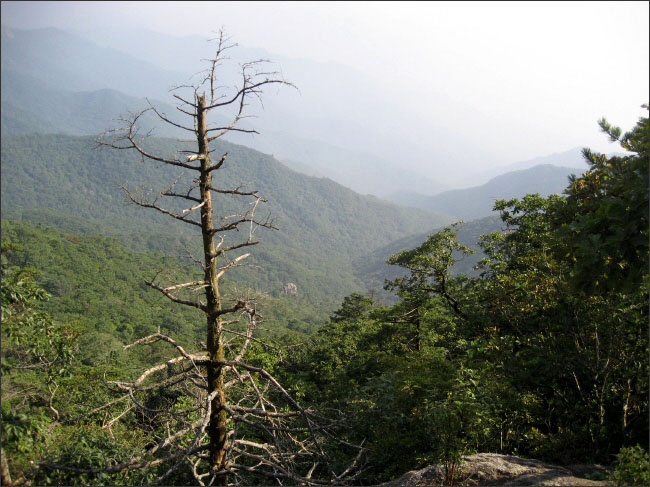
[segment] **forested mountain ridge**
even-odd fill
[[[268,210],[281,231],[267,231],[260,234],[262,242],[253,253],[255,263],[263,265],[259,271],[239,273],[238,277],[253,287],[269,292],[279,291],[286,282],[296,282],[299,292],[318,301],[336,302],[345,295],[365,288],[362,280],[354,276],[350,265],[356,257],[406,235],[421,232],[423,228],[435,228],[450,222],[448,217],[400,207],[369,196],[361,196],[327,179],[312,178],[290,170],[269,156],[241,146],[222,142],[214,148],[229,153],[222,184],[233,187],[242,184],[251,189],[257,189],[269,201]],[[93,138],[56,135],[3,136],[2,151],[2,217],[55,225],[69,232],[88,232],[116,236],[131,248],[164,251],[181,255],[191,233],[179,223],[166,221],[162,216],[127,204],[128,200],[118,187],[128,181],[132,188],[141,185],[159,191],[176,178],[177,171],[167,168],[156,169],[121,151],[97,150]],[[170,139],[154,139],[151,146],[165,154],[178,147]]]
[[[72,135],[94,135],[113,125],[111,119],[139,109],[146,105],[142,97],[147,96],[168,115],[176,114],[169,88],[188,82],[188,75],[169,70],[169,65],[194,67],[185,73],[194,73],[202,68],[199,60],[211,55],[213,46],[204,39],[196,38],[178,39],[160,34],[141,32],[143,50],[134,49],[140,58],[125,51],[103,46],[73,33],[52,28],[26,31],[2,25],[2,64],[3,89],[2,106],[2,134],[47,133],[66,133]],[[332,100],[325,104],[311,91],[315,83],[329,94],[334,90],[343,98],[349,97],[351,72],[359,76],[354,70],[337,65],[323,66],[302,60],[283,59],[284,68],[298,79],[289,79],[306,92],[305,97],[296,93],[277,93],[274,99],[265,100],[265,110],[256,109],[255,129],[266,134],[263,139],[235,133],[229,134],[228,140],[307,165],[345,186],[358,192],[383,196],[396,187],[435,192],[444,189],[443,185],[406,168],[380,153],[359,149],[364,145],[352,134],[361,133],[372,142],[369,147],[384,139],[364,126],[333,118]],[[190,63],[179,55],[178,43],[190,45],[197,56]],[[173,128],[158,125],[155,133],[158,137],[175,135]],[[265,50],[242,48],[243,55],[270,56]],[[224,70],[223,84],[236,84],[236,76]],[[160,44],[177,46],[161,54]],[[315,118],[314,113],[329,112],[326,119]],[[377,105],[365,99],[364,104],[369,108]],[[365,91],[354,100],[368,97]],[[146,56],[152,49],[159,55]],[[309,109],[310,104],[318,104],[318,109]],[[246,119],[241,125],[252,128]],[[282,66],[273,64],[273,68],[282,70]],[[351,172],[345,170],[355,166],[359,167]]]
[[[520,198],[527,194],[536,193],[545,196],[562,193],[566,186],[570,175],[580,173],[580,169],[569,167],[563,167],[547,164],[543,164],[528,169],[516,170],[495,177],[483,185],[462,189],[450,190],[431,196],[408,193],[394,193],[389,200],[400,204],[422,209],[435,209],[450,215],[455,219],[469,221],[494,215],[493,207],[496,200],[503,199]]]
[[[175,83],[183,81],[184,77],[177,73],[162,69],[147,62],[117,50],[98,46],[90,41],[83,42],[78,36],[56,28],[22,30],[2,25],[1,61],[3,70],[9,70],[38,79],[48,88],[69,91],[88,91],[102,89],[115,89],[131,96],[150,96],[154,98],[167,95],[168,88]]]
[[[524,170],[543,165],[550,165],[568,168],[573,168],[576,173],[581,174],[588,168],[588,164],[584,160],[581,147],[577,147],[566,151],[535,157],[531,159],[516,162],[499,167],[485,170],[480,170],[467,176],[464,180],[464,184],[462,188],[455,189],[461,189],[478,186],[485,184],[495,177],[511,172]]]
[[[132,112],[137,112],[149,106],[146,99],[126,95],[116,90],[108,89],[75,92],[47,86],[42,80],[29,74],[22,74],[10,69],[3,69],[1,74],[2,84],[2,135],[42,134],[97,135],[117,126],[116,120]],[[152,113],[143,115],[143,129],[148,130],[153,129],[156,136],[179,136],[179,129],[158,125]],[[162,112],[173,114],[174,108],[164,103],[151,100]]]

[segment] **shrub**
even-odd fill
[[[613,472],[610,476],[610,481],[612,481],[617,485],[640,486],[646,486],[650,484],[649,463],[649,455],[643,448],[638,446],[622,448],[618,454],[617,454]]]

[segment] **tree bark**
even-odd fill
[[[207,333],[207,343],[209,363],[207,368],[208,394],[217,392],[211,403],[211,414],[208,429],[210,466],[213,471],[219,472],[225,470],[227,412],[223,407],[225,403],[225,389],[221,363],[225,362],[225,355],[222,337],[222,326],[220,318],[220,312],[222,307],[218,284],[216,251],[213,235],[213,213],[211,193],[210,189],[212,177],[206,117],[207,113],[205,96],[197,96],[197,131],[198,151],[201,162],[200,179],[201,209],[201,225],[203,241],[205,265]],[[227,485],[227,475],[224,473],[217,476],[217,485]]]

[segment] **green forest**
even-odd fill
[[[444,464],[447,484],[459,482],[463,455],[479,452],[506,453],[558,463],[599,463],[611,466],[610,480],[617,484],[648,483],[648,118],[644,118],[627,134],[601,120],[601,129],[630,155],[610,157],[584,150],[591,169],[570,181],[563,195],[497,201],[501,230],[480,235],[480,257],[471,268],[451,270],[475,251],[457,239],[462,226],[451,225],[392,255],[386,263],[398,270],[384,286],[395,298],[387,302],[375,294],[349,293],[333,309],[312,298],[251,289],[255,281],[245,283],[261,317],[258,338],[246,351],[248,367],[266,371],[309,414],[328,424],[317,447],[333,473],[351,467],[347,483],[370,485],[392,480],[405,472],[434,464]],[[23,220],[2,220],[2,470],[16,485],[135,485],[161,482],[167,485],[194,485],[193,463],[169,455],[171,445],[162,441],[171,427],[181,429],[174,442],[187,446],[193,442],[191,431],[182,432],[182,425],[198,416],[190,389],[174,381],[176,348],[195,349],[205,338],[205,318],[199,310],[174,304],[143,283],[162,270],[170,283],[195,279],[197,267],[149,244],[174,247],[157,238],[155,220],[131,219],[132,226],[109,229],[113,221],[93,219],[93,207],[69,200],[78,211],[78,227],[53,200],[49,212],[67,222],[68,229],[39,223],[38,211],[21,202]],[[155,372],[155,384],[138,392],[137,407],[114,384],[131,380],[158,361],[168,364]],[[260,460],[250,453],[232,473],[237,484],[269,483],[269,473],[252,469]],[[275,429],[255,430],[244,418],[234,426],[246,431],[248,442],[260,445],[280,440]],[[125,345],[147,336],[171,337],[174,348],[156,339],[125,350]],[[85,139],[51,139],[32,137],[33,144],[80,143]],[[239,293],[237,280],[221,283],[224,295]],[[298,442],[307,442],[305,428],[288,424]],[[265,252],[272,256],[280,241],[268,239]],[[42,207],[37,195],[25,188],[25,198]],[[327,477],[325,465],[315,464],[311,471]],[[277,464],[300,468],[302,458]],[[123,232],[137,235],[126,248]],[[3,143],[3,162],[14,141]],[[182,240],[198,236],[171,233],[167,235]],[[279,407],[274,414],[290,416],[290,410]],[[149,232],[156,236],[149,242],[141,236]]]
[[[256,248],[251,258],[259,267],[254,273],[232,269],[238,281],[264,292],[278,292],[286,282],[296,282],[301,296],[314,302],[339,302],[347,295],[365,287],[381,290],[383,278],[364,285],[365,273],[356,272],[355,262],[399,238],[421,232],[423,228],[436,228],[452,222],[451,218],[418,210],[399,207],[370,196],[362,196],[329,180],[308,177],[288,169],[271,156],[240,146],[217,140],[211,146],[217,152],[228,152],[228,162],[220,172],[220,182],[225,186],[246,185],[259,191],[269,202],[261,212],[271,215],[279,231],[260,230],[260,238],[265,244]],[[175,168],[150,166],[128,151],[95,150],[94,137],[31,134],[19,136],[2,136],[2,217],[55,226],[70,233],[99,234],[116,237],[128,248],[138,251],[145,250],[187,256],[187,248],[194,253],[201,252],[200,232],[160,214],[151,213],[129,204],[119,187],[126,182],[135,187],[162,188],[179,177]],[[175,140],[152,138],[149,142],[151,150],[166,154],[174,154]],[[223,195],[217,195],[224,214],[235,211],[238,206]]]
[[[476,469],[476,457],[547,466],[556,472],[543,485],[649,485],[649,105],[626,132],[603,118],[597,121],[603,136],[618,152],[577,149],[497,167],[516,157],[516,146],[453,133],[453,120],[437,112],[435,123],[423,116],[432,107],[418,85],[416,111],[386,97],[363,72],[330,63],[287,59],[308,86],[295,86],[266,59],[266,50],[246,49],[239,57],[222,29],[205,49],[201,38],[176,38],[150,32],[132,43],[129,54],[58,29],[15,30],[2,24],[1,485],[514,485],[521,475],[505,470],[493,478]],[[184,51],[212,56],[187,84],[164,86],[178,75],[163,66],[192,66]],[[561,148],[571,138],[552,142],[536,133],[527,156]],[[481,111],[461,95],[444,103],[478,119]],[[253,147],[272,147],[276,157],[236,143],[267,131],[266,139]],[[256,106],[270,92],[283,95],[269,105],[269,117]],[[341,110],[365,113],[364,124],[338,114]],[[281,91],[305,92],[299,102]],[[415,115],[407,124],[393,120]]]

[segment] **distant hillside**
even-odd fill
[[[288,166],[292,166],[291,161],[299,161],[295,168],[306,174],[323,175],[361,194],[371,194],[384,198],[398,188],[406,189],[430,195],[436,194],[448,189],[448,187],[371,153],[345,149],[316,139],[307,139],[281,132],[265,130],[264,137],[252,138],[235,134],[231,139],[237,142],[267,153],[273,154],[281,160],[288,159]]]
[[[545,196],[552,194],[561,194],[568,184],[568,178],[570,174],[580,173],[578,169],[551,165],[541,165],[529,169],[514,171],[495,177],[485,184],[480,186],[443,192],[434,196],[428,196],[410,193],[399,193],[391,195],[390,200],[396,203],[417,208],[432,210],[448,214],[459,220],[469,221],[489,216],[493,213],[492,209],[496,200],[503,199],[520,198],[526,194],[535,193]]]
[[[573,168],[577,172],[584,172],[588,167],[582,154],[582,148],[578,147],[566,151],[541,156],[528,160],[520,161],[498,167],[494,167],[484,171],[479,170],[471,174],[466,174],[455,189],[461,189],[483,185],[492,179],[496,177],[510,172],[528,169],[541,165],[550,165],[568,168]]]
[[[118,91],[106,89],[94,91],[72,92],[48,87],[39,79],[8,69],[2,71],[2,134],[13,135],[36,133],[55,133],[73,135],[96,135],[115,125],[115,119],[148,108],[146,99],[126,95]],[[253,137],[249,134],[230,134],[230,140],[269,154],[290,154],[295,162],[287,164],[306,174],[325,176],[359,193],[383,196],[398,187],[409,188],[432,195],[447,188],[419,175],[396,167],[376,156],[347,150],[316,140],[306,140],[273,131],[264,131],[264,137]],[[143,132],[154,128],[154,134],[163,137],[175,137],[184,136],[179,129],[161,122],[153,113],[149,112],[142,119]],[[177,116],[178,112],[173,106],[157,100],[151,100],[155,107],[177,122],[186,122]]]
[[[228,187],[243,183],[260,191],[269,201],[268,210],[281,230],[259,233],[264,244],[254,248],[254,261],[263,268],[254,272],[240,272],[237,278],[262,291],[277,292],[285,282],[295,282],[301,294],[314,300],[336,302],[349,293],[364,289],[364,282],[353,274],[351,266],[355,259],[399,238],[443,225],[450,221],[448,217],[399,207],[372,197],[359,195],[330,180],[308,177],[290,170],[268,155],[234,144],[220,143],[214,149],[230,152],[226,168],[218,173],[221,185]],[[136,156],[125,151],[96,150],[92,138],[55,135],[4,136],[2,140],[2,217],[49,224],[73,233],[99,233],[117,237],[131,248],[163,251],[180,255],[184,246],[195,250],[197,242],[192,228],[153,212],[129,204],[117,186],[127,181],[133,186],[142,185],[160,190],[176,179],[178,171],[141,162]],[[168,153],[176,147],[170,139],[153,139],[152,150]],[[223,212],[233,211],[232,202],[218,200]]]
[[[551,165],[561,167],[570,167],[583,172],[589,167],[582,154],[582,148],[577,147],[570,150],[538,157],[529,160],[517,162],[503,167],[501,170],[504,174],[508,172],[529,169],[541,165]]]
[[[170,86],[185,81],[188,76],[163,69],[147,62],[114,49],[101,47],[76,35],[54,28],[27,30],[14,29],[3,25],[1,33],[1,63],[2,71],[8,70],[40,80],[49,89],[72,91],[90,91],[102,89],[114,89],[132,96],[147,96],[158,98],[165,97]]]
[[[168,91],[171,86],[190,82],[190,76],[206,66],[199,61],[213,54],[214,45],[198,37],[179,38],[145,31],[120,35],[118,29],[109,33],[87,33],[86,37],[52,28],[25,31],[2,25],[2,133],[14,135],[37,132],[82,135],[99,133],[107,128],[111,119],[126,112],[140,110],[144,105],[144,96],[162,101],[168,115],[177,111],[165,103],[174,103]],[[405,149],[399,151],[399,157],[389,155],[396,147],[413,145],[405,139],[411,132],[398,135],[383,122],[395,118],[383,112],[387,106],[368,90],[373,82],[354,69],[336,64],[291,59],[273,55],[261,49],[239,48],[230,52],[232,70],[226,66],[219,80],[225,86],[234,86],[238,72],[237,61],[272,58],[275,62],[268,67],[280,71],[301,90],[278,89],[264,98],[264,106],[251,104],[255,128],[264,134],[263,138],[231,133],[228,140],[304,165],[308,174],[322,174],[357,192],[383,197],[393,190],[408,190],[434,195],[447,187],[405,167],[410,159]],[[157,136],[175,136],[173,131],[162,129],[156,132]],[[127,43],[126,39],[137,39],[136,45]],[[355,121],[363,114],[364,122]]]
[[[130,113],[138,112],[148,107],[146,99],[126,95],[118,91],[109,89],[75,92],[47,87],[40,79],[8,69],[2,69],[1,131],[3,135],[16,135],[38,133],[55,133],[73,135],[97,135],[116,125],[115,119],[126,116]],[[159,136],[176,136],[179,130],[172,127],[159,124],[156,116],[149,112],[142,119],[142,128],[147,131],[152,128],[156,129],[155,134]],[[167,114],[174,114],[175,110],[172,106],[153,100],[157,108]]]

